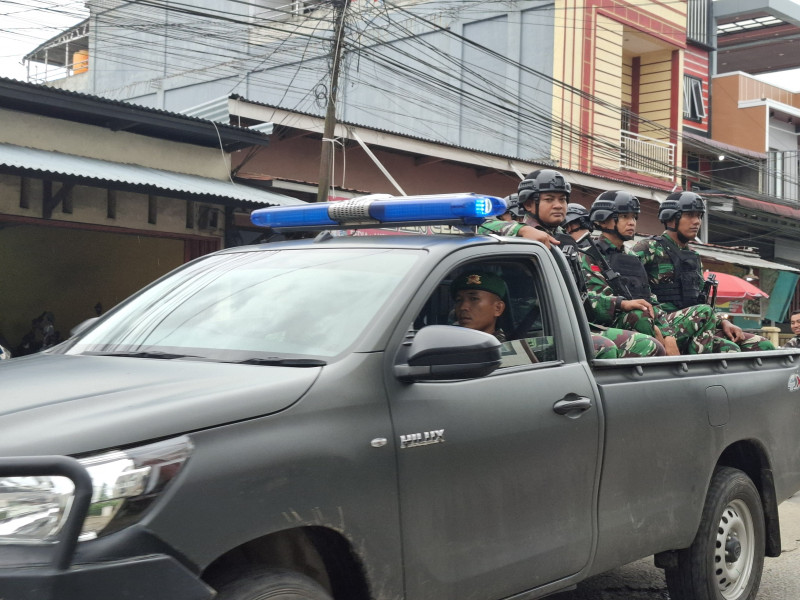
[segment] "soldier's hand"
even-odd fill
[[[634,310],[641,310],[643,314],[650,317],[654,316],[652,305],[647,301],[643,299],[635,299],[633,300],[624,300],[620,305],[621,311],[628,312]]]
[[[721,328],[726,337],[732,341],[737,343],[745,339],[743,329],[724,319],[721,322]]]
[[[517,236],[523,237],[543,243],[547,248],[551,248],[551,244],[560,245],[560,242],[545,232],[539,229],[526,225],[525,225],[518,231]]]
[[[676,338],[672,336],[664,337],[664,342],[663,342],[667,356],[675,356],[680,355],[680,351],[678,348]]]

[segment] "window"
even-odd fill
[[[707,116],[703,99],[702,80],[688,75],[684,75],[684,96],[683,117],[687,119],[700,122]]]
[[[418,330],[428,325],[458,325],[450,286],[455,280],[471,271],[478,273],[490,273],[499,277],[505,285],[503,301],[505,305],[503,312],[497,319],[498,338],[503,342],[501,367],[511,367],[557,360],[555,338],[542,300],[541,286],[533,263],[527,259],[510,259],[504,260],[495,258],[490,261],[473,262],[454,269],[440,283],[415,320],[414,329]]]

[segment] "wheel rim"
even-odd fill
[[[754,552],[754,527],[751,512],[744,501],[738,499],[730,502],[723,511],[720,520],[717,531],[714,556],[714,577],[721,595],[725,600],[736,600],[748,586],[753,566]]]

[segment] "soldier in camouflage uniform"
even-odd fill
[[[626,192],[612,191],[601,194],[593,205],[590,217],[595,227],[603,233],[592,249],[584,244],[583,265],[587,280],[587,288],[599,319],[609,320],[615,326],[649,333],[651,327],[662,334],[668,355],[701,353],[707,340],[714,335],[715,322],[710,306],[692,306],[677,310],[671,310],[660,303],[649,287],[647,274],[638,259],[624,252],[624,242],[633,238],[640,209],[638,199]],[[725,350],[737,350],[726,346]]]
[[[664,234],[638,241],[629,252],[638,258],[647,272],[650,286],[665,311],[676,312],[693,308],[699,311],[694,318],[708,320],[713,326],[704,328],[692,341],[689,353],[726,352],[764,350],[774,349],[774,345],[765,338],[744,332],[737,326],[722,318],[707,304],[697,304],[702,285],[702,265],[699,255],[687,245],[698,233],[705,211],[705,201],[694,192],[679,192],[669,195],[659,208],[658,218],[667,228]]]
[[[793,338],[790,339],[781,347],[786,348],[800,348],[800,311],[793,311],[790,316],[790,326],[793,333],[795,334]]]
[[[542,169],[531,172],[518,186],[517,202],[524,210],[523,223],[518,223],[499,220],[485,222],[480,228],[480,232],[512,236],[531,237],[525,234],[530,230],[545,234],[556,244],[563,246],[569,244],[574,245],[574,241],[564,233],[561,225],[565,218],[571,190],[571,186],[558,171],[550,169]],[[618,358],[664,355],[664,349],[662,344],[649,335],[637,332],[631,332],[615,327],[610,328],[593,326],[593,341],[596,353],[594,358],[611,358],[607,343],[600,337],[612,341],[617,348]],[[591,308],[587,306],[587,315]]]
[[[501,342],[507,342],[507,334],[497,326],[497,319],[504,313],[506,306],[504,299],[506,292],[503,279],[492,273],[481,271],[463,273],[451,283],[451,293],[455,302],[454,312],[457,322],[461,326],[486,332],[492,334]],[[633,332],[616,329],[609,329],[604,336],[592,334],[592,339],[595,357],[599,359],[609,359],[644,356],[663,355],[663,348],[654,340]]]
[[[546,247],[550,248],[552,244],[558,245],[559,243],[551,234],[543,228],[521,222],[525,215],[525,211],[520,204],[518,194],[512,194],[504,198],[509,208],[506,212],[498,217],[485,221],[478,229],[479,233],[490,233],[510,237],[522,237],[543,243]]]

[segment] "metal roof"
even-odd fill
[[[800,273],[800,270],[786,265],[765,260],[755,255],[728,250],[718,247],[711,248],[705,245],[697,244],[690,244],[691,248],[695,250],[703,257],[717,260],[721,262],[729,263],[751,267],[761,268]]]
[[[217,123],[208,120],[88,94],[79,93],[0,77],[0,108],[13,110],[102,127],[115,131],[122,131],[206,147],[221,147],[227,152],[255,146],[268,146],[270,136],[249,128]]]
[[[120,188],[143,193],[154,192],[164,196],[197,199],[216,199],[235,200],[254,203],[260,205],[296,205],[305,203],[298,199],[246,186],[199,176],[166,171],[132,164],[125,164],[68,154],[7,144],[0,144],[0,171],[19,173],[35,173],[54,176],[87,185],[114,183]]]

